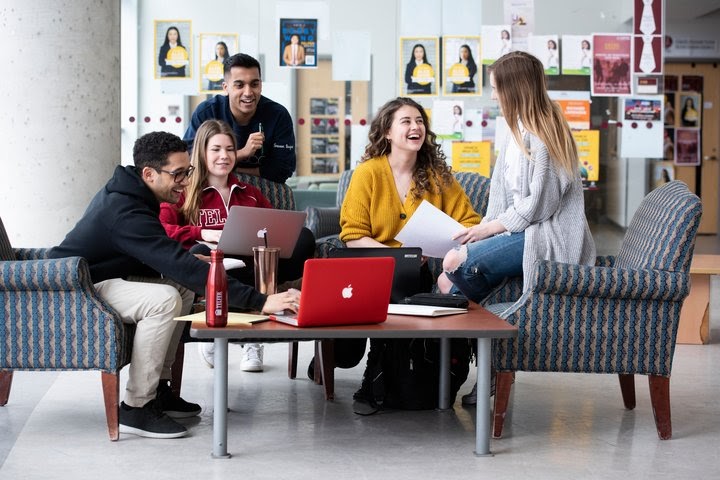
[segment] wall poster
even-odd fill
[[[191,57],[192,37],[190,20],[154,20],[154,77],[165,79],[185,79],[192,78]]]
[[[224,79],[224,62],[231,56],[238,53],[238,34],[212,33],[204,33],[199,35],[200,82],[199,87],[200,93],[220,93],[224,90],[222,86]]]
[[[400,69],[400,90],[403,95],[437,95],[439,86],[439,37],[400,37]]]
[[[289,67],[293,68],[304,67],[317,67],[317,19],[288,19],[280,18],[279,61],[280,67]]]
[[[482,69],[478,69],[478,64],[481,60],[480,53],[480,36],[444,36],[443,41],[443,57],[444,61],[443,76],[443,95],[481,95],[482,89],[477,86],[482,86]]]
[[[591,84],[592,96],[617,96],[630,95],[632,91],[631,67],[632,63],[632,35],[605,34],[593,34],[593,72]]]

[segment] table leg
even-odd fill
[[[440,353],[439,376],[438,409],[441,410],[447,410],[451,408],[450,401],[450,358],[451,354],[450,349],[450,338],[440,338]]]
[[[214,399],[213,428],[213,443],[212,458],[230,458],[231,455],[227,453],[227,416],[228,394],[228,339],[224,338],[216,338],[214,341],[215,345],[214,358]]]
[[[492,456],[489,446],[490,440],[490,415],[491,359],[491,338],[478,338],[477,359],[477,393],[476,416],[476,439],[475,456]]]

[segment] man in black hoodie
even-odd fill
[[[117,167],[112,178],[95,196],[77,225],[71,230],[61,244],[50,251],[50,258],[81,256],[88,260],[92,279],[99,296],[117,312],[124,322],[137,324],[125,397],[120,408],[120,432],[155,438],[175,438],[187,434],[186,428],[172,419],[190,417],[200,413],[200,406],[186,401],[172,393],[168,384],[170,370],[184,324],[173,320],[178,316],[189,313],[195,293],[204,294],[209,264],[189,253],[177,242],[169,238],[158,218],[160,202],[177,203],[193,171],[185,142],[175,135],[164,132],[153,132],[139,138],[134,145],[133,154],[135,166]],[[254,309],[269,313],[285,309],[296,310],[300,292],[295,290],[267,296],[229,276],[228,280],[229,304],[234,307]]]

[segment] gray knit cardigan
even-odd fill
[[[506,152],[510,135],[502,147],[491,178],[488,210],[482,222],[498,219],[509,232],[525,232],[523,263],[524,280],[523,291],[528,291],[532,285],[535,260],[546,260],[574,264],[594,265],[596,254],[595,246],[585,215],[582,183],[579,174],[572,178],[552,164],[547,148],[537,136],[527,132],[523,138],[524,144],[532,157],[529,161],[522,153],[520,186],[522,199],[518,204],[514,204],[511,192],[507,190],[504,177]]]

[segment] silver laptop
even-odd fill
[[[239,206],[232,206],[230,210],[217,247],[226,254],[242,256],[253,256],[252,248],[256,246],[264,246],[266,237],[268,247],[280,247],[280,258],[287,258],[291,256],[305,222],[306,212]]]

